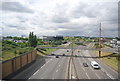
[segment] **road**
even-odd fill
[[[63,52],[64,53],[68,55],[72,54],[71,53],[66,51],[66,49],[58,49],[58,50],[54,52],[57,56],[57,54],[62,55],[58,58],[57,58],[54,56],[48,56],[41,58],[38,57],[35,63],[36,64],[34,64],[27,69],[25,69],[25,70],[21,72],[17,75],[14,77],[12,78],[15,79],[67,79],[67,74],[66,76],[67,72],[67,69],[68,65],[69,57],[62,57]]]
[[[60,58],[56,58],[55,56],[46,56],[42,58],[40,58],[38,57],[35,63],[28,68],[20,72],[20,73],[13,77],[13,79],[53,79],[51,80],[58,79],[68,79],[68,74],[69,60],[71,57],[62,56],[63,54],[63,53],[67,55],[71,55],[72,52],[70,48],[68,53],[67,50],[69,49],[58,49],[58,50],[54,52],[57,55],[62,55],[58,57]],[[74,65],[71,64],[69,72],[70,73],[69,76],[73,75],[74,77],[78,76],[78,79],[117,79],[118,77],[118,73],[102,62],[97,58],[87,58],[83,56],[93,56],[92,52],[87,50],[85,50],[75,49],[73,53],[73,55],[77,55],[79,57],[72,57],[73,59]],[[100,65],[101,69],[97,70],[93,69],[91,65],[90,65],[90,61],[94,61],[93,60],[97,61]],[[88,64],[89,66],[90,67],[84,67],[83,64],[84,62]],[[90,44],[89,43],[88,48],[92,45]],[[77,51],[80,50],[80,52]],[[75,73],[76,71],[76,75]]]

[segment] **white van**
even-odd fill
[[[100,68],[99,64],[95,61],[91,61],[91,64],[94,69],[99,69]]]

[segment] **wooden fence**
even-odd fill
[[[23,54],[20,56],[13,58],[9,60],[5,61],[2,62],[2,78],[4,78],[11,74],[15,72],[21,68],[35,60],[36,58],[37,51],[35,50],[33,51],[32,51],[28,53]]]

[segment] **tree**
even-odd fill
[[[29,40],[28,40],[30,48],[31,47],[36,47],[37,45],[37,36],[33,34],[35,33],[31,32],[30,32],[29,36]]]

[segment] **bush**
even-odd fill
[[[22,54],[22,52],[19,52],[19,54]]]
[[[93,46],[96,48],[100,47],[99,46],[99,44],[97,43]]]
[[[39,50],[48,51],[45,49],[41,49]]]
[[[119,61],[120,61],[120,58],[118,57],[115,58]]]

